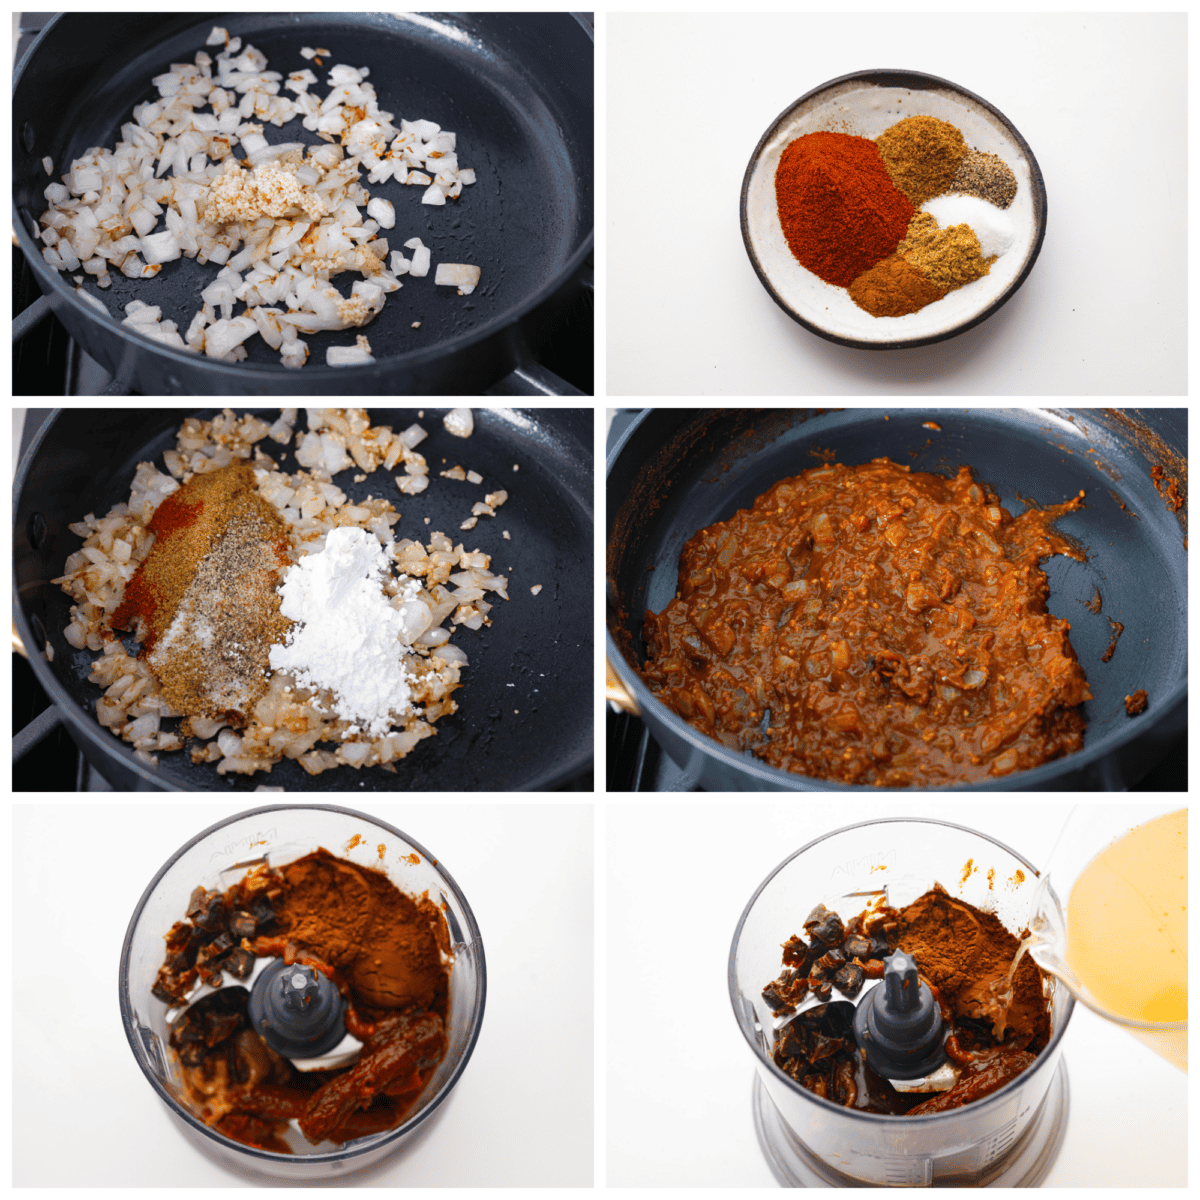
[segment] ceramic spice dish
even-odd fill
[[[810,331],[838,344],[869,349],[888,349],[926,345],[950,338],[976,325],[998,310],[1024,282],[1039,254],[1045,232],[1047,203],[1042,174],[1031,149],[1009,120],[987,101],[943,79],[910,70],[873,70],[836,78],[805,94],[779,116],[761,138],[746,169],[741,196],[741,227],[749,259],[767,292],[787,314]],[[926,114],[957,126],[971,149],[1000,156],[1017,177],[1017,194],[1005,215],[1015,228],[1014,244],[992,264],[990,273],[914,313],[899,317],[873,317],[855,304],[846,289],[828,284],[799,264],[786,243],[778,215],[775,188],[776,169],[784,149],[798,137],[821,130],[874,138],[903,118]]]

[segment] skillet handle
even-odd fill
[[[487,390],[488,395],[501,396],[505,395],[544,396],[582,396],[586,394],[534,361],[527,351],[522,356],[523,361],[514,371]],[[594,296],[594,273],[589,265],[582,273],[579,280],[581,287]]]
[[[584,396],[583,392],[535,362],[529,362],[523,364],[486,391],[489,396]]]

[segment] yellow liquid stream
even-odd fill
[[[1085,869],[1070,892],[1067,917],[1067,962],[1095,998],[1113,1014],[1142,1021],[1168,1023],[1187,1020],[1187,810],[1160,817],[1134,829],[1101,852]]]

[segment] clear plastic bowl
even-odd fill
[[[770,1052],[775,1021],[760,992],[781,970],[780,947],[819,901],[848,918],[863,910],[868,898],[848,894],[888,887],[888,902],[899,906],[912,901],[936,882],[976,907],[993,912],[1013,934],[1023,930],[1038,881],[1036,869],[1019,855],[982,834],[948,823],[914,819],[885,819],[851,826],[819,838],[792,855],[771,873],[752,897],[737,926],[729,959],[729,988],[735,1016],[758,1067],[753,1108],[759,1141],[777,1179],[791,1186],[1033,1186],[1044,1177],[1062,1144],[1069,1102],[1065,1063],[1061,1062],[1061,1041],[1075,1004],[1066,988],[1051,981],[1051,1040],[1032,1067],[991,1095],[960,1109],[915,1117],[888,1116],[844,1108],[801,1087],[774,1064]]]
[[[133,914],[122,948],[119,982],[122,1021],[136,1060],[160,1098],[205,1153],[233,1169],[259,1177],[298,1182],[332,1179],[379,1162],[409,1140],[445,1099],[467,1065],[479,1035],[487,992],[483,944],[473,913],[458,886],[440,863],[408,835],[364,813],[330,806],[280,807],[252,809],[208,828],[178,850],[153,878]],[[164,954],[164,935],[184,914],[195,886],[224,890],[265,855],[273,867],[293,861],[321,847],[352,862],[382,870],[399,889],[413,896],[425,892],[443,904],[455,960],[451,972],[447,1052],[410,1116],[397,1128],[339,1145],[328,1141],[312,1147],[296,1131],[287,1138],[295,1153],[288,1155],[257,1149],[226,1138],[197,1117],[183,1098],[178,1063],[167,1051],[166,1004],[150,993]],[[350,850],[346,847],[357,836],[361,841]]]

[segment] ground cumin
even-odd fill
[[[875,140],[885,167],[894,184],[917,209],[928,200],[946,191],[956,176],[959,165],[969,152],[969,148],[960,130],[948,122],[929,116],[915,116],[901,120],[879,135]]]

